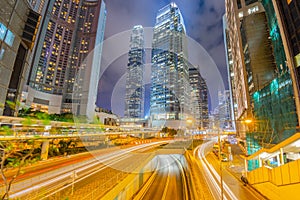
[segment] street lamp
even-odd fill
[[[219,157],[220,173],[220,179],[221,195],[221,199],[223,200],[223,191],[224,193],[223,188],[223,184],[222,169],[222,165],[221,150],[221,144],[220,131],[220,127],[218,127],[218,137],[219,151],[218,155]]]
[[[193,119],[189,118],[188,117],[186,121],[189,127],[192,127],[193,121]],[[191,132],[192,140],[192,151],[193,149],[193,132]]]
[[[243,121],[247,124],[250,124],[254,121],[251,119],[247,119]]]

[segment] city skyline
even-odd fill
[[[297,198],[300,186],[300,0],[292,0],[157,0],[0,0],[0,193],[3,199],[106,199],[191,199],[276,200]]]
[[[199,3],[199,1],[192,1],[186,4],[180,1],[174,1],[182,11],[184,18],[187,18],[188,23],[186,23],[187,34],[201,44],[210,54],[214,59],[217,64],[221,74],[224,76],[222,81],[226,88],[228,84],[226,76],[227,72],[225,65],[225,59],[223,38],[219,31],[213,31],[213,34],[207,34],[207,31],[211,33],[211,29],[218,29],[222,30],[222,16],[224,12],[224,4],[213,1]],[[154,26],[155,21],[155,16],[158,10],[168,4],[171,1],[157,2],[151,2],[131,1],[123,5],[123,3],[120,4],[113,1],[107,2],[108,16],[108,21],[106,29],[105,38],[107,39],[120,32],[125,31],[137,24],[141,24],[144,27],[150,27]],[[99,90],[98,100],[97,105],[105,108],[114,110],[115,113],[122,115],[122,111],[125,107],[119,106],[113,109],[110,100],[113,95],[112,91],[125,72],[126,60],[128,59],[126,55],[120,55],[120,57],[113,62],[105,71],[100,82],[102,87]],[[146,48],[146,63],[150,63],[151,61],[150,57],[151,51]],[[142,12],[137,8],[142,8],[147,7],[146,12]],[[121,96],[125,96],[125,92],[121,91]],[[216,26],[211,27],[207,24],[213,24]],[[217,92],[216,95],[209,98],[217,98]],[[131,13],[131,15],[126,15],[127,11]],[[195,29],[195,25],[199,27],[199,29]],[[149,88],[149,84],[144,87]],[[145,106],[145,111],[147,111],[147,106]],[[204,20],[205,17],[210,20]],[[199,36],[202,35],[202,40]],[[147,92],[145,96],[149,95]]]

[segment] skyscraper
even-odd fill
[[[145,61],[144,38],[144,30],[141,24],[133,27],[130,40],[130,49],[128,55],[128,60],[126,78],[126,86],[125,107],[125,111],[124,116],[127,118],[143,118],[144,112],[144,98],[145,92],[143,80],[144,65]]]
[[[13,1],[1,0],[0,5],[2,9],[0,13],[0,115],[9,115],[13,116],[18,107],[14,108],[8,105],[8,101],[15,103],[20,100],[23,85],[26,81],[26,75],[30,69],[29,60],[36,35],[35,34],[39,24],[40,15],[32,10],[30,6],[26,0]]]
[[[266,148],[270,144],[276,144],[296,133],[297,119],[296,104],[294,96],[296,92],[293,76],[294,70],[287,61],[287,55],[282,38],[282,27],[279,26],[277,19],[278,11],[275,12],[273,5],[274,1],[269,0],[253,1],[237,0],[239,1],[226,1],[226,9],[227,25],[225,30],[230,78],[234,80],[233,94],[235,94],[235,105],[238,109],[236,119],[242,122],[246,117],[250,117],[255,120],[254,129],[245,131],[246,135],[246,142],[248,154],[252,154],[257,151],[262,147]],[[239,79],[239,73],[243,75],[245,82],[246,94],[249,98],[248,103],[248,109],[244,110],[241,116],[239,112],[239,102],[245,100],[237,88],[239,86],[235,80]],[[248,163],[248,169],[253,169],[259,166],[257,159]],[[242,58],[241,69],[235,69],[235,64]],[[241,58],[235,56],[235,52],[240,52]],[[238,40],[240,45],[236,46]],[[242,124],[241,122],[236,124]]]
[[[152,122],[152,126],[172,126],[177,127],[185,124],[185,120],[189,113],[189,105],[188,101],[190,96],[187,59],[186,31],[182,15],[179,9],[175,3],[172,3],[159,10],[156,19],[156,23],[154,29],[152,48],[152,64],[150,102],[150,114]]]
[[[78,115],[87,116],[89,120],[92,120],[95,114],[96,101],[98,90],[102,50],[106,20],[106,7],[103,0],[84,0],[82,3],[78,20],[75,39],[70,67],[67,78],[67,84],[63,94],[62,112],[73,112],[73,114]]]
[[[189,67],[189,78],[191,89],[191,100],[192,100],[191,104],[192,106],[191,113],[196,122],[196,126],[202,129],[204,129],[208,128],[208,91],[207,87],[206,82],[197,69],[193,67]]]
[[[300,29],[300,15],[296,13],[300,13],[300,5],[299,1],[294,0],[284,1],[276,0],[271,2],[273,2],[274,10],[274,14],[277,19],[277,25],[279,26],[279,30],[282,37],[282,41],[284,48],[286,56],[287,62],[291,75],[293,82],[294,91],[295,95],[295,100],[297,107],[298,122],[300,118],[300,94],[299,96],[300,90],[300,37],[299,33]]]
[[[229,87],[230,99],[230,105],[231,125],[233,130],[236,130],[235,117],[236,115],[237,117],[237,110],[236,97],[237,96],[233,95],[235,91],[235,85],[234,80],[233,63],[232,50],[230,42],[229,44],[228,25],[227,20],[225,14],[223,17],[223,30],[224,40],[226,55],[226,59],[228,78]]]
[[[46,112],[53,113],[61,113],[62,96],[68,80],[67,74],[70,58],[72,54],[72,42],[75,38],[77,16],[79,12],[80,4],[80,0],[70,1],[60,1],[56,0],[50,2],[47,7],[46,14],[43,21],[38,43],[36,49],[35,56],[33,59],[31,72],[29,80],[28,98],[27,96],[26,104],[31,106],[32,108]]]
[[[106,16],[105,3],[101,0],[77,0],[69,1],[65,0],[61,1],[55,0],[48,3],[46,13],[42,23],[42,30],[39,37],[39,42],[35,50],[29,82],[28,95],[25,103],[36,109],[47,112],[52,113],[71,112],[73,107],[74,114],[85,115],[90,117],[94,111],[97,93],[97,88],[99,76],[100,63]],[[73,96],[73,90],[76,91]]]
[[[246,71],[244,67],[243,51],[242,44],[240,29],[240,20],[243,16],[244,11],[238,11],[242,8],[242,4],[241,0],[234,1],[230,0],[225,0],[226,10],[226,20],[223,21],[226,22],[225,30],[224,30],[226,42],[227,50],[228,54],[227,55],[229,67],[229,72],[232,92],[236,114],[235,119],[239,120],[251,116],[250,104],[251,104],[250,100],[248,84],[246,75]],[[245,127],[240,125],[237,129],[239,130],[240,137],[245,137]],[[248,13],[246,9],[245,13]],[[242,3],[245,5],[245,2]]]
[[[224,90],[226,91],[219,91],[218,94],[219,105],[218,106],[218,115],[220,123],[220,128],[223,129],[232,129],[231,112],[231,108],[230,91],[228,90]]]

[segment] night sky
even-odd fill
[[[225,12],[225,6],[223,0],[173,0],[178,6],[183,16],[187,31],[187,35],[197,41],[207,52],[211,57],[216,65],[222,76],[225,88],[228,88],[227,74],[224,45],[222,25],[222,17]],[[106,0],[107,16],[105,35],[106,40],[119,33],[130,30],[136,25],[141,25],[144,27],[153,27],[155,24],[155,18],[158,10],[173,1],[163,0]],[[121,96],[125,95],[124,87],[125,83],[124,80],[128,58],[127,54],[119,55],[119,58],[113,61],[111,65],[104,71],[100,78],[97,105],[113,111],[115,114],[123,115],[125,104]],[[151,51],[146,49],[146,63],[150,63]],[[146,98],[145,110],[148,110],[149,106],[148,98]],[[146,86],[147,90],[146,97],[149,97],[149,84]],[[212,96],[213,101],[216,101],[217,96]],[[113,93],[118,93],[117,99]],[[116,90],[117,85],[122,86]],[[106,51],[105,46],[104,46],[102,51]],[[147,73],[150,73],[149,68]]]

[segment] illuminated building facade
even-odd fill
[[[29,3],[25,0],[14,1],[2,0],[0,2],[0,6],[2,8],[0,15],[0,115],[5,115],[12,116],[16,115],[16,111],[18,110],[18,104],[16,104],[21,98],[22,87],[26,82],[26,75],[30,69],[29,62],[36,35],[36,31],[39,25],[40,15],[32,10]],[[17,105],[14,109],[8,102]]]
[[[218,106],[218,119],[220,123],[220,128],[224,130],[232,130],[232,128],[233,130],[231,118],[232,120],[231,113],[231,108],[230,91],[228,90],[224,90],[226,91],[219,91],[218,94],[219,105]]]
[[[38,96],[36,92],[32,93],[28,93],[26,104],[31,106],[35,109],[39,109],[41,106],[45,108],[43,111],[51,113],[61,113],[61,100],[67,81],[67,74],[69,62],[69,58],[71,57],[72,49],[72,41],[74,41],[76,30],[76,21],[79,10],[79,0],[75,1],[63,1],[63,2],[56,0],[49,4],[47,8],[46,15],[42,24],[42,30],[40,34],[40,38],[36,48],[35,56],[33,59],[31,73],[29,79],[29,86],[38,92]],[[53,97],[49,99],[49,94]]]
[[[238,16],[243,17],[243,11],[240,15],[238,10],[242,8],[242,2],[239,0],[238,1],[226,0],[226,20],[223,21],[226,22],[225,30],[224,30],[227,48],[227,54],[229,67],[229,71],[231,87],[233,98],[233,102],[235,110],[235,120],[246,118],[250,115],[250,100],[248,84],[247,80],[246,71],[244,67],[244,60],[242,44],[240,29],[240,20]],[[245,138],[245,126],[240,126],[236,129],[241,131],[237,133],[241,136],[239,137]],[[240,125],[236,123],[237,126]]]
[[[200,129],[204,129],[208,128],[208,99],[208,89],[206,83],[206,82],[197,69],[193,67],[189,67],[189,80],[191,88],[191,100],[192,98],[191,106],[192,104],[191,114],[196,121],[196,126],[200,128]]]
[[[101,61],[102,49],[106,20],[106,7],[103,0],[84,0],[82,3],[79,15],[75,39],[70,67],[67,76],[67,82],[63,97],[62,112],[71,112],[76,115],[87,116],[89,120],[93,120],[95,113],[96,104]]]
[[[299,124],[300,108],[300,94],[299,96],[300,90],[300,34],[299,36],[300,28],[300,5],[299,1],[293,0],[282,1],[276,0],[272,0],[274,8],[274,14],[276,14],[277,21],[280,28],[279,30],[282,37],[282,40],[286,56],[287,62],[291,75],[293,81],[293,85],[295,96],[296,107],[297,107],[298,122]]]
[[[152,126],[172,126],[176,127],[185,125],[185,121],[190,112],[188,100],[190,99],[189,80],[187,58],[186,30],[181,12],[175,3],[172,3],[159,10],[159,11],[156,17],[156,23],[154,29],[152,48],[152,64],[150,102],[150,114],[152,122]],[[173,121],[174,125],[171,125],[171,121]]]
[[[235,13],[236,23],[240,36],[241,46],[240,51],[242,56],[244,71],[244,75],[247,87],[246,87],[251,104],[248,107],[251,114],[246,116],[254,119],[254,124],[250,124],[252,128],[242,130],[246,133],[246,144],[248,154],[252,154],[257,151],[262,147],[267,148],[271,145],[276,144],[296,133],[297,120],[296,104],[294,96],[296,89],[293,79],[293,68],[289,67],[288,55],[285,47],[284,34],[282,34],[282,27],[278,21],[278,11],[273,4],[276,1],[266,0],[249,2],[237,0],[238,1],[226,1],[226,11],[227,25],[225,29],[226,37],[228,65],[230,78],[234,80],[236,77],[234,66],[236,59],[233,54],[234,50],[234,42],[230,39],[235,33],[230,31],[232,13],[230,13],[230,5]],[[258,167],[258,161],[255,160],[248,163],[248,168],[251,170]],[[233,89],[233,94],[237,94],[236,89],[234,84]],[[237,102],[242,98],[235,96]],[[235,118],[242,121],[246,118]],[[236,113],[239,113],[238,108]]]
[[[227,21],[225,14],[223,17],[223,28],[224,42],[226,54],[226,58],[227,70],[228,76],[229,90],[230,96],[229,94],[230,100],[230,112],[231,120],[230,124],[233,130],[236,130],[235,116],[237,116],[237,110],[236,97],[237,96],[233,95],[236,87],[234,83],[233,61],[231,44],[229,43],[229,39]]]
[[[125,107],[125,112],[124,114],[125,118],[144,118],[144,98],[145,92],[143,80],[144,68],[145,60],[144,37],[144,30],[142,26],[138,25],[139,26],[134,26],[131,34],[130,43],[130,49],[128,55],[128,60],[126,76],[126,84]]]
[[[35,109],[39,109],[42,107],[44,112],[55,113],[60,113],[73,112],[74,114],[90,116],[94,113],[97,91],[98,79],[100,68],[100,63],[106,16],[106,11],[104,2],[100,0],[95,0],[91,1],[85,0],[61,1],[57,0],[48,2],[45,17],[44,17],[38,43],[34,54],[31,71],[28,84],[29,86],[26,104],[31,106]],[[98,44],[99,48],[95,48]]]
[[[47,4],[48,4],[50,0],[28,0],[28,2],[33,10],[38,13],[42,15],[43,13],[44,15],[45,8]]]

